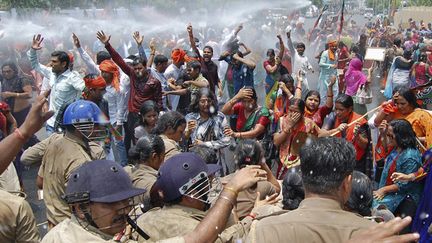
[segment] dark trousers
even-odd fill
[[[130,149],[132,145],[132,141],[134,140],[134,131],[135,127],[138,125],[140,119],[141,119],[139,114],[137,113],[135,113],[129,112],[125,129],[125,135],[124,139],[125,147],[128,154]]]

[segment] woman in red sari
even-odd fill
[[[305,111],[304,116],[312,120],[320,127],[322,126],[325,117],[332,111],[333,107],[333,87],[336,81],[336,76],[332,75],[330,78],[328,87],[327,92],[327,97],[326,102],[323,106],[319,107],[320,101],[320,96],[318,91],[313,90],[308,92],[305,98]]]
[[[370,133],[367,120],[357,113],[353,112],[353,107],[354,103],[352,97],[345,94],[339,94],[335,102],[335,115],[334,119],[331,119],[323,125],[323,129],[338,137],[344,138],[353,144],[356,151],[356,169],[371,177],[372,172],[372,161],[370,157]]]
[[[293,147],[300,147],[305,141],[308,135],[318,136],[321,132],[319,127],[310,119],[305,117],[305,103],[302,99],[291,99],[291,103],[289,107],[289,113],[281,117],[278,124],[278,132],[274,134],[273,139],[274,144],[279,147],[279,162],[276,175],[277,179],[282,179],[288,170],[289,169],[299,166],[300,162],[299,155],[295,153]]]

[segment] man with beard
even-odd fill
[[[137,58],[133,60],[132,66],[130,66],[126,63],[115,49],[109,43],[111,36],[107,36],[103,31],[97,32],[97,37],[104,45],[114,61],[130,79],[130,94],[128,104],[129,115],[127,119],[128,125],[125,133],[133,136],[126,135],[126,137],[131,138],[133,137],[134,127],[137,122],[141,119],[139,113],[140,108],[145,101],[152,100],[158,104],[160,110],[163,110],[162,99],[162,87],[160,82],[152,75],[150,69],[146,68],[147,61],[142,58]],[[130,147],[130,143],[126,141],[125,142],[127,152]]]
[[[218,66],[212,61],[213,53],[213,48],[210,46],[205,46],[203,50],[203,54],[202,57],[196,45],[193,33],[192,25],[189,24],[187,28],[188,33],[191,46],[194,51],[198,56],[199,60],[201,64],[201,72],[204,77],[209,81],[209,87],[211,92],[216,95],[215,92],[215,88],[218,87],[218,96],[222,96],[222,86],[218,74]]]

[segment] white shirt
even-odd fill
[[[47,121],[47,125],[54,127],[55,121],[59,110],[63,104],[72,102],[81,96],[81,93],[85,86],[84,81],[77,72],[73,71],[72,72],[68,69],[64,72],[58,76],[49,68],[39,63],[37,59],[37,55],[36,50],[31,48],[27,53],[28,57],[30,60],[32,68],[36,71],[42,74],[46,78],[51,89],[49,104],[49,110],[54,111],[55,114]]]

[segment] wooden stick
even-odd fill
[[[357,119],[347,125],[347,127],[349,127],[355,124],[363,118],[379,109],[382,106],[380,105],[371,110],[366,113]],[[332,134],[329,136],[334,136],[341,132],[342,131],[337,131]]]
[[[417,136],[416,139],[416,140],[420,147],[425,151],[427,151],[427,149],[423,144]]]

